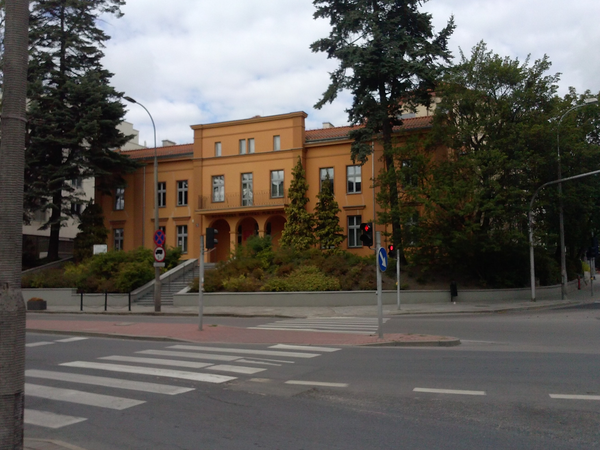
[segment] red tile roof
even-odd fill
[[[342,127],[325,128],[312,130],[307,130],[305,134],[307,142],[313,141],[347,139],[348,137],[348,133],[352,130],[363,126],[344,126]],[[400,129],[407,130],[413,130],[426,128],[431,126],[432,116],[425,116],[421,117],[403,119],[403,125],[394,129],[394,131],[400,131]]]
[[[191,155],[193,154],[193,144],[182,144],[184,145],[179,145],[159,147],[156,148],[156,152],[158,157],[166,158]],[[128,155],[131,158],[136,160],[141,159],[149,159],[154,157],[154,147],[146,148],[135,150],[120,150],[120,153]]]

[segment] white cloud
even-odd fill
[[[127,0],[123,18],[105,17],[102,26],[112,38],[105,49],[105,67],[114,73],[113,86],[146,105],[156,121],[158,141],[169,139],[181,143],[193,142],[190,125],[303,110],[308,113],[307,128],[318,128],[325,120],[341,126],[347,123],[346,109],[351,105],[351,96],[344,94],[318,112],[313,107],[329,84],[329,73],[338,63],[327,59],[325,54],[313,54],[309,47],[312,42],[329,34],[329,24],[323,20],[316,21],[312,18],[314,10],[311,0],[230,0],[223,2],[208,0]],[[600,39],[600,29],[593,23],[600,14],[600,3],[595,0],[580,0],[573,2],[530,0],[431,0],[423,5],[431,13],[438,32],[453,13],[458,26],[449,44],[457,56],[459,46],[468,55],[477,41],[484,40],[492,50],[504,56],[538,59],[547,54],[553,63],[552,72],[563,72],[559,91],[564,94],[571,84],[581,92],[587,88],[596,92],[600,90],[597,74],[600,69],[600,61],[596,56],[595,45]],[[152,127],[146,113],[138,106],[129,104],[127,118],[140,132],[140,142],[152,143]]]

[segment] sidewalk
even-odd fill
[[[133,305],[131,313],[125,308],[109,308],[107,312],[100,308],[87,307],[82,314],[77,307],[57,307],[41,312],[27,312],[27,330],[93,336],[101,336],[211,343],[252,343],[256,344],[281,343],[303,345],[341,345],[442,346],[459,345],[460,341],[453,337],[407,334],[385,334],[381,340],[377,335],[362,335],[346,333],[313,332],[289,330],[267,330],[218,325],[210,318],[214,316],[287,318],[310,318],[377,317],[377,306],[321,307],[204,307],[203,331],[199,330],[197,321],[189,323],[173,323],[156,321],[155,317],[181,316],[198,317],[198,307],[179,307],[165,306],[160,313],[154,312],[154,307]],[[463,314],[503,312],[555,308],[591,303],[593,299],[583,300],[579,299],[530,302],[524,301],[484,303],[407,304],[398,309],[396,305],[384,305],[382,314],[386,317],[417,314]],[[153,320],[128,322],[127,316],[153,316]],[[53,319],[53,314],[73,314],[67,319]],[[93,320],[101,316],[115,317],[115,320]]]

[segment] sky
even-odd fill
[[[323,122],[332,122],[336,127],[348,124],[346,109],[351,106],[351,95],[343,92],[333,104],[325,105],[320,111],[313,108],[329,85],[329,73],[337,67],[338,61],[327,59],[327,54],[311,52],[309,44],[329,34],[329,21],[313,19],[315,8],[311,0],[126,0],[122,17],[102,17],[101,26],[111,38],[106,44],[104,66],[113,73],[112,86],[146,106],[155,121],[158,145],[165,139],[183,145],[193,141],[192,125],[303,111],[307,113],[306,129],[320,128]],[[483,40],[494,53],[524,61],[529,54],[532,61],[547,55],[553,64],[548,74],[560,73],[559,94],[564,95],[572,85],[580,94],[588,89],[595,93],[600,92],[600,25],[600,0],[428,0],[420,9],[430,13],[436,31],[441,30],[452,15],[457,26],[449,45],[457,63],[461,50],[467,57],[478,42]],[[128,103],[126,118],[140,133],[140,143],[153,146],[152,124],[148,115],[140,106]]]

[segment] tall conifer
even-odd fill
[[[71,180],[97,177],[97,187],[106,191],[124,184],[120,174],[135,169],[136,163],[112,150],[126,143],[128,139],[116,127],[124,119],[124,108],[120,101],[122,95],[109,85],[112,74],[101,66],[104,42],[110,38],[96,25],[100,15],[111,14],[120,17],[121,0],[34,0],[31,5],[30,38],[30,61],[28,75],[28,133],[26,147],[25,206],[30,213],[37,210],[52,212],[43,228],[50,228],[49,258],[57,260],[60,229],[63,223],[75,215],[70,204],[82,201]]]
[[[322,250],[329,251],[336,251],[344,240],[343,228],[340,227],[338,213],[341,211],[337,202],[334,197],[332,183],[328,175],[322,184],[321,191],[317,196],[318,201],[315,210],[315,230],[314,232],[317,242]]]
[[[306,206],[309,201],[306,195],[308,190],[308,185],[306,181],[304,169],[300,157],[298,157],[298,161],[292,172],[293,178],[288,192],[289,204],[285,207],[286,221],[280,242],[284,246],[294,247],[298,249],[307,249],[315,244],[315,239],[313,231],[314,225],[314,216],[306,210]]]

